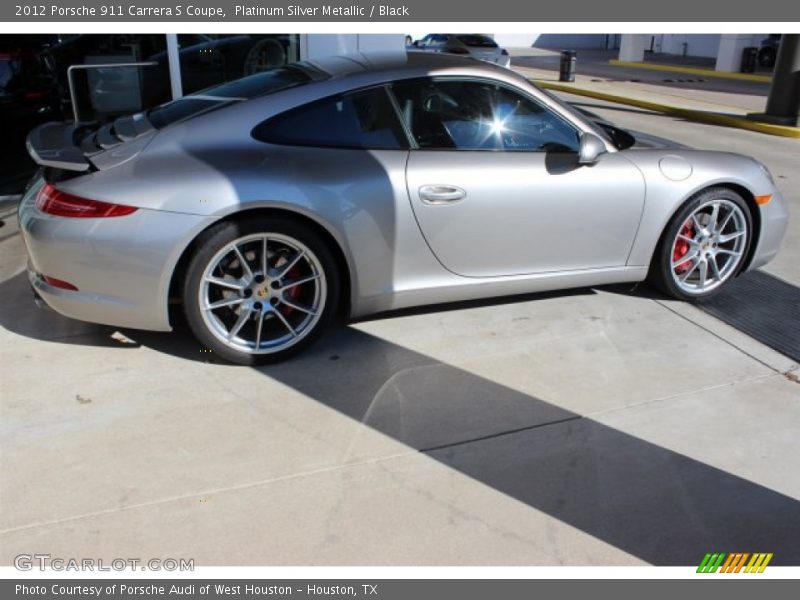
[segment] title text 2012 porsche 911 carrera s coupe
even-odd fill
[[[738,273],[761,266],[776,254],[787,223],[787,209],[766,168],[754,159],[734,154],[654,145],[640,147],[629,134],[572,109],[509,70],[456,56],[410,53],[406,56],[352,55],[282,67],[211,88],[98,128],[52,123],[31,132],[28,151],[43,168],[20,202],[20,223],[29,256],[29,277],[35,292],[54,310],[72,318],[130,328],[170,331],[170,298],[179,298],[192,331],[203,345],[229,361],[252,364],[282,359],[308,345],[340,309],[351,317],[416,305],[650,279],[673,297],[690,300],[711,295]]]

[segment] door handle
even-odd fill
[[[426,185],[419,188],[419,195],[422,202],[426,204],[434,205],[438,205],[454,203],[463,200],[467,195],[466,191],[456,186],[440,185]]]

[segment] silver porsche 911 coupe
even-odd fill
[[[688,300],[709,296],[740,272],[761,266],[775,256],[787,224],[787,209],[767,169],[755,159],[731,153],[698,151],[676,146],[637,144],[630,134],[572,109],[509,70],[470,59],[438,54],[410,53],[406,56],[352,55],[294,64],[223,84],[100,127],[47,123],[29,134],[28,151],[43,168],[30,185],[20,205],[20,223],[29,256],[29,277],[35,293],[49,306],[67,317],[122,327],[170,331],[172,305],[179,301],[192,331],[204,347],[233,362],[253,364],[282,359],[308,345],[340,310],[351,318],[408,306],[649,279],[671,296]]]

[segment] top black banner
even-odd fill
[[[141,0],[133,2],[120,2],[116,0],[51,0],[47,2],[13,2],[0,4],[0,21],[5,23],[24,22],[103,22],[114,23],[147,22],[340,22],[659,22],[778,22],[785,23],[800,20],[800,12],[796,3],[783,0],[761,0],[757,3],[735,0],[721,3],[717,0],[671,0],[667,2],[643,2],[639,0],[572,0],[568,2],[504,0],[454,0],[434,2],[430,0],[404,0],[400,2],[377,3],[369,2],[333,3],[317,0],[297,0],[293,3],[279,0],[265,0],[238,3],[227,0],[193,0],[189,2],[164,0]]]

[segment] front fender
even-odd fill
[[[685,202],[704,189],[716,186],[735,186],[744,189],[752,196],[772,194],[777,204],[783,204],[778,190],[757,161],[739,154],[682,149],[646,150],[631,149],[625,152],[625,156],[638,166],[644,175],[647,187],[644,212],[628,261],[628,266],[649,266],[661,236],[671,218]],[[773,237],[774,222],[769,232],[764,230],[765,221],[760,213],[753,223],[760,223],[760,229],[756,234],[759,241],[767,234]],[[661,167],[665,158],[679,165],[682,161],[689,166],[688,174],[676,168],[671,169]]]

